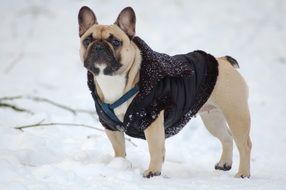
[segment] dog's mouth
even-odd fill
[[[84,61],[84,67],[94,74],[95,75],[103,74],[112,76],[113,75],[119,70],[122,65],[114,56],[112,51],[109,47],[105,42],[97,42],[99,43],[95,43],[88,49],[88,53],[86,58]]]

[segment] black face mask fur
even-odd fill
[[[88,85],[93,97],[100,122],[106,128],[113,131],[117,130],[124,131],[127,135],[138,138],[145,139],[144,131],[158,116],[160,111],[164,110],[164,120],[165,134],[166,138],[177,134],[198,111],[203,106],[210,96],[216,83],[218,72],[218,62],[213,56],[202,51],[196,51],[186,54],[171,56],[153,51],[141,38],[135,37],[133,41],[141,51],[142,59],[140,74],[139,86],[140,90],[129,106],[125,114],[124,121],[120,122],[113,121],[103,110],[100,105],[100,100],[96,92],[94,80],[92,74],[88,72]]]

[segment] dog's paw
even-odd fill
[[[232,168],[232,164],[226,163],[220,163],[220,162],[216,164],[215,167],[216,170],[220,170],[227,171],[231,169]]]
[[[234,176],[237,178],[242,178],[242,179],[246,178],[250,178],[250,172],[245,172],[247,171],[243,172],[239,172]]]
[[[149,178],[157,176],[160,176],[161,174],[161,172],[159,171],[155,171],[147,170],[143,173],[143,177],[145,178]]]

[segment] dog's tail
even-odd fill
[[[230,56],[226,55],[226,56],[220,58],[226,60],[227,62],[231,64],[234,68],[239,68],[239,64],[238,64],[237,60]]]

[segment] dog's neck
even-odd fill
[[[125,75],[120,75],[112,76],[101,74],[99,74],[95,79],[101,91],[102,95],[101,100],[105,102],[106,103],[110,103],[110,104],[114,102],[123,95],[125,88],[127,79]]]
[[[98,74],[100,75],[94,77],[96,84],[96,89],[100,99],[106,103],[113,103],[117,100],[138,83],[139,79],[139,74],[141,62],[142,58],[141,59],[140,51],[137,49],[134,56],[133,62],[129,64],[130,66],[128,70],[125,74],[112,76],[102,75],[104,74]],[[133,98],[131,98],[125,103],[116,109],[115,110],[115,114],[120,118],[118,119],[122,120],[128,106],[131,102]]]

